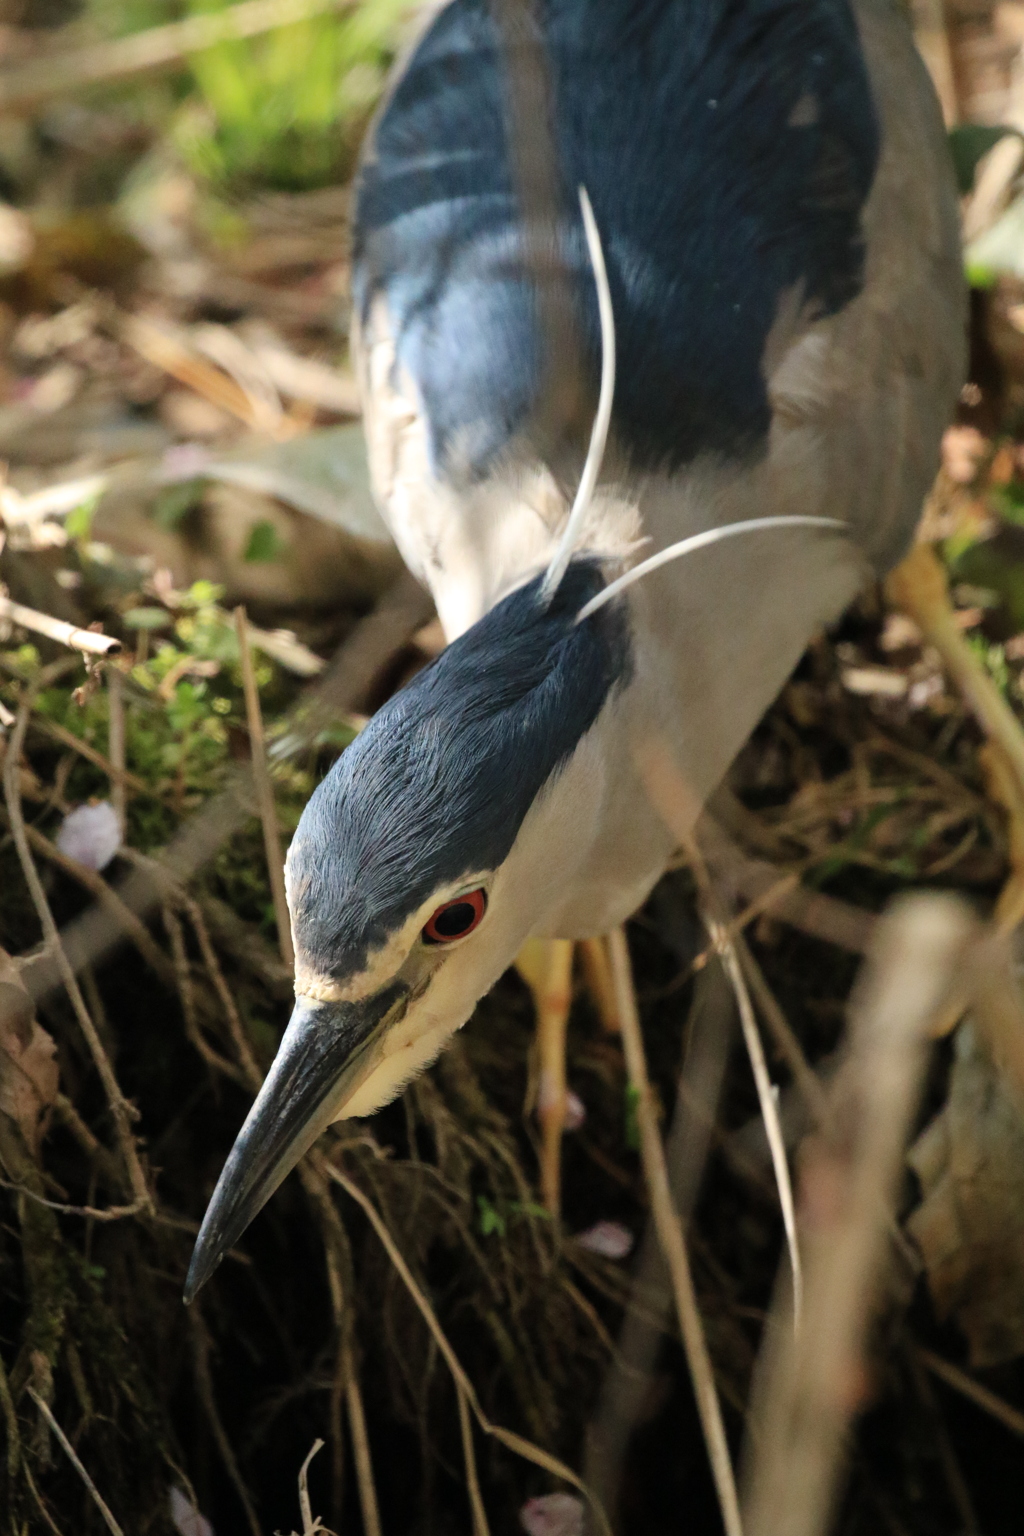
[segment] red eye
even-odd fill
[[[482,919],[486,910],[486,895],[482,888],[455,897],[437,908],[421,932],[425,942],[432,944],[445,944],[464,937],[475,929]]]

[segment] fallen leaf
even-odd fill
[[[18,1125],[32,1154],[37,1157],[59,1086],[59,1071],[54,1040],[36,1023],[32,999],[21,982],[17,968],[9,955],[0,949],[0,1110]]]
[[[582,1248],[613,1260],[623,1260],[632,1250],[634,1243],[633,1234],[623,1224],[608,1220],[600,1220],[589,1228],[576,1235],[576,1241]]]
[[[109,801],[100,801],[95,803],[80,805],[65,816],[56,838],[56,845],[61,852],[86,867],[98,871],[104,869],[116,855],[121,845],[121,832],[117,815]]]
[[[173,1486],[170,1492],[170,1514],[172,1523],[179,1536],[214,1536],[213,1528],[209,1521],[199,1512],[192,1500],[179,1488]]]
[[[584,1523],[584,1505],[580,1499],[563,1492],[531,1498],[521,1508],[519,1517],[522,1528],[529,1536],[583,1536]]]
[[[971,1366],[978,1368],[1000,1364],[1024,1354],[1024,1120],[1024,1107],[979,1045],[969,1021],[958,1029],[947,1103],[912,1147],[908,1159],[922,1186],[923,1199],[906,1224],[923,1257],[933,1301],[941,1318],[954,1318],[969,1341]]]

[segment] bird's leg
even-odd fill
[[[596,1009],[603,1031],[608,1034],[617,1034],[621,1032],[621,1026],[616,999],[613,976],[605,936],[580,940],[578,948],[583,970],[584,981]]]
[[[541,1161],[541,1189],[544,1206],[555,1217],[559,1214],[561,1141],[566,1115],[566,1032],[571,1003],[573,942],[566,940],[532,938],[525,944],[516,961],[517,968],[533,994],[537,1013],[537,1034],[539,1061],[538,1114],[542,1136]]]

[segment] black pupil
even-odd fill
[[[435,919],[433,925],[435,932],[443,938],[454,938],[467,931],[472,925],[476,917],[476,908],[471,902],[457,902],[443,910]]]

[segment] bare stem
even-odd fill
[[[516,1433],[490,1421],[482,1410],[473,1385],[446,1336],[427,1297],[415,1279],[389,1229],[369,1197],[351,1180],[332,1164],[324,1162],[324,1171],[359,1204],[367,1216],[395,1269],[424,1320],[461,1393],[482,1431],[498,1440],[516,1454],[576,1487],[589,1501],[601,1532],[608,1536],[612,1534],[605,1514],[584,1482],[562,1461]]]
[[[117,818],[122,840],[125,834],[126,816],[125,750],[124,678],[117,666],[108,668],[107,684],[108,706],[108,753],[113,771],[110,782],[110,799]]]
[[[240,606],[234,611],[250,740],[253,775],[262,828],[280,949],[285,965],[294,966],[294,956],[283,872],[283,857],[272,784],[267,763],[263,725],[258,691],[249,640],[245,608]]]
[[[376,1493],[371,1454],[361,1390],[351,1348],[346,1345],[344,1351],[346,1408],[348,1415],[365,1536],[381,1536],[382,1530]]]
[[[801,1263],[796,1231],[795,1204],[778,1107],[752,1005],[734,943],[694,831],[697,806],[665,740],[655,740],[637,753],[637,766],[651,803],[687,854],[700,894],[703,919],[735,994],[770,1150],[786,1235],[793,1280],[792,1292],[795,1317],[799,1318],[803,1288]]]
[[[21,802],[19,768],[25,735],[32,706],[34,690],[29,690],[19,709],[16,723],[3,765],[4,792],[11,831],[25,880],[42,927],[45,944],[56,963],[102,1082],[112,1114],[134,1198],[146,1212],[152,1212],[153,1205],[131,1130],[134,1111],[122,1093],[112,1066],[86,1005],[72,967],[65,952],[30,850]]]
[[[807,1256],[806,1302],[799,1334],[793,1331],[782,1287],[773,1322],[767,1327],[763,1366],[751,1416],[751,1468],[744,1510],[749,1536],[824,1536],[837,1491],[849,1421],[858,1402],[865,1338],[883,1290],[893,1195],[926,1058],[928,1031],[957,979],[974,928],[964,906],[947,898],[911,897],[896,903],[879,923],[868,968],[853,997],[848,1058],[829,1094],[828,1130],[807,1144],[803,1173],[805,1219],[800,1229]]]
[[[45,1419],[91,1496],[112,1536],[123,1536],[122,1529],[112,1513],[45,1400],[29,1383],[26,1390]]]
[[[629,1081],[635,1093],[644,1175],[650,1197],[652,1214],[672,1280],[677,1313],[726,1535],[742,1536],[742,1524],[735,1481],[712,1366],[697,1301],[681,1224],[673,1203],[646,1062],[625,933],[620,927],[607,936]]]
[[[85,630],[15,602],[0,594],[0,617],[70,648],[98,656],[111,656],[121,652],[121,643],[116,637],[103,635],[91,630]]]

